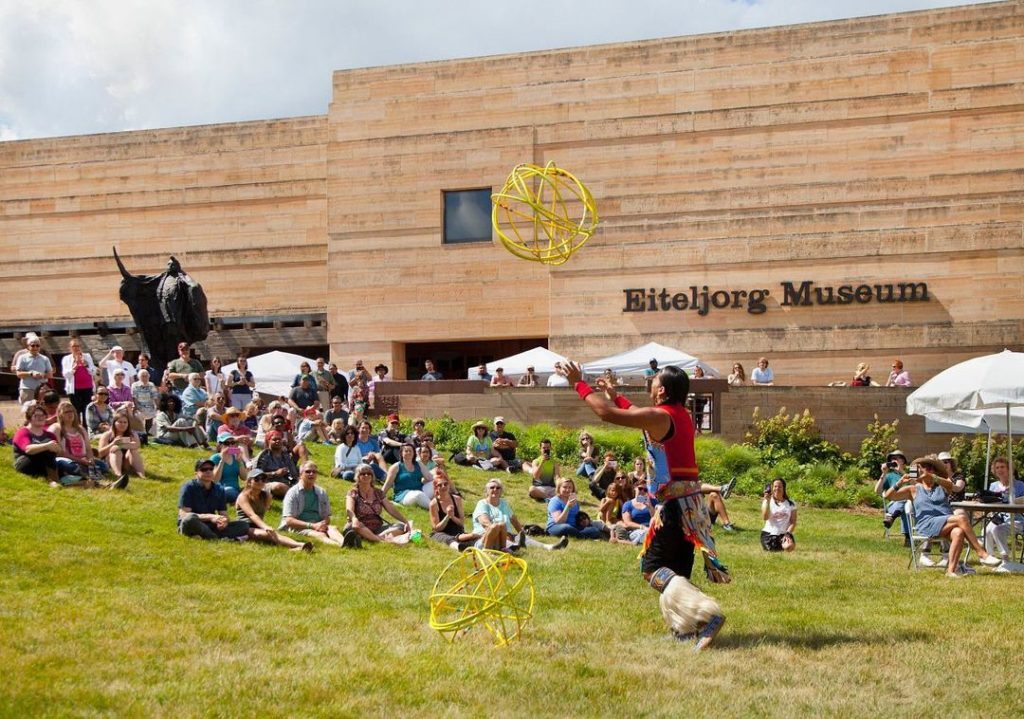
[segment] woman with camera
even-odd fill
[[[552,442],[546,438],[540,441],[540,456],[533,462],[523,462],[523,468],[526,473],[530,474],[532,481],[529,493],[530,498],[540,501],[546,501],[555,496],[555,482],[560,474],[559,463],[552,457]]]
[[[217,452],[210,457],[215,466],[213,480],[221,484],[225,491],[227,502],[232,504],[236,502],[248,476],[248,466],[242,458],[241,448],[237,444],[237,439],[229,430],[221,429],[217,436]]]
[[[556,495],[550,501],[548,505],[548,516],[546,530],[549,535],[559,537],[567,536],[583,539],[602,539],[603,535],[600,529],[592,524],[579,521],[579,505],[574,480],[567,478],[560,478],[556,486]]]
[[[907,459],[904,453],[899,450],[894,450],[886,456],[886,462],[881,465],[881,472],[874,489],[875,493],[884,496],[885,492],[896,484],[903,475]],[[898,517],[901,522],[905,546],[909,546],[909,524],[904,512],[904,502],[891,501],[886,504],[883,524],[887,530]]]
[[[886,490],[884,497],[890,501],[912,500],[917,535],[932,538],[950,539],[949,559],[946,569],[946,577],[955,578],[972,572],[959,563],[964,541],[977,552],[981,563],[987,566],[998,566],[1002,561],[981,546],[966,516],[953,514],[948,501],[948,493],[953,492],[953,483],[948,479],[945,466],[936,459],[929,457],[914,459],[908,472],[895,485]]]
[[[793,533],[797,522],[797,511],[795,503],[790,500],[786,491],[786,481],[780,478],[765,486],[761,507],[762,518],[766,521],[761,533],[761,544],[763,549],[770,552],[781,551],[790,552],[795,549],[795,541]]]

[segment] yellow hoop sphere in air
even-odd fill
[[[430,626],[439,632],[450,642],[470,630],[474,625],[481,624],[491,633],[497,645],[504,646],[521,636],[523,627],[532,617],[534,598],[534,586],[525,561],[503,552],[470,548],[448,565],[439,577],[430,595]]]
[[[499,238],[508,251],[520,258],[552,265],[562,265],[595,233],[599,221],[594,200],[585,185],[569,172],[549,163],[543,167],[531,164],[520,164],[514,168],[500,191],[492,195],[492,224]]]

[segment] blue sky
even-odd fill
[[[906,11],[961,4],[929,0],[629,0],[482,2],[478,0],[174,0],[0,0],[0,140],[6,140],[296,116],[325,113],[329,102],[332,70],[664,37]]]

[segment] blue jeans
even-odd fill
[[[886,507],[886,512],[894,517],[899,517],[902,527],[903,535],[909,537],[910,534],[909,521],[905,513],[905,501],[895,501],[889,503]]]
[[[59,456],[56,460],[59,475],[76,475],[88,478],[88,468],[80,465],[70,459]],[[98,459],[94,459],[94,465],[100,474],[106,474],[109,470],[109,466],[105,461]]]
[[[577,469],[576,474],[577,476],[589,478],[596,472],[596,467],[591,461],[587,461],[580,464]]]
[[[582,529],[578,529],[572,525],[563,523],[561,524],[549,524],[547,527],[547,534],[556,537],[566,536],[584,539],[600,539],[602,535],[601,531],[596,527],[592,526],[588,526]]]

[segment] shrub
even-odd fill
[[[869,475],[878,473],[880,465],[885,461],[888,454],[899,447],[899,439],[897,433],[899,418],[889,423],[884,423],[879,420],[878,415],[874,415],[874,419],[867,427],[869,435],[861,441],[860,455],[857,462],[858,466],[867,471]]]
[[[806,408],[802,414],[789,416],[785,408],[781,408],[776,415],[764,419],[760,418],[759,409],[755,408],[753,417],[754,425],[753,432],[747,434],[747,444],[757,449],[763,462],[773,467],[783,459],[790,458],[801,464],[816,462],[829,462],[839,465],[851,464],[853,458],[834,444],[822,438],[814,419]]]
[[[959,435],[952,440],[950,451],[967,481],[968,490],[976,490],[988,485],[992,478],[985,476],[985,468],[988,438],[986,434],[972,435]],[[1006,457],[1008,442],[1004,435],[993,435],[992,440],[991,457]],[[1024,474],[1024,443],[1014,439],[1014,471],[1019,475]]]

